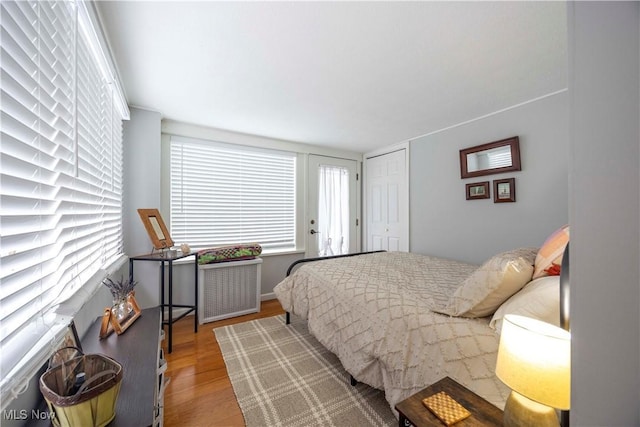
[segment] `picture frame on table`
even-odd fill
[[[168,249],[172,247],[174,243],[158,209],[137,209],[139,215],[155,249],[157,250],[164,249]]]
[[[101,340],[106,338],[109,336],[115,331],[117,335],[123,334],[141,315],[141,310],[135,298],[135,291],[131,291],[124,300],[116,303],[111,307],[106,307],[104,310],[99,333],[99,337]]]
[[[74,321],[71,320],[67,327],[62,343],[58,347],[57,351],[51,356],[50,365],[53,366],[60,364],[75,357],[82,355],[82,347]]]

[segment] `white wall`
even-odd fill
[[[455,259],[480,264],[493,255],[502,251],[524,246],[539,247],[550,233],[568,222],[568,167],[569,118],[568,93],[564,91],[481,119],[413,140],[411,144],[410,191],[410,217],[411,251]],[[465,179],[460,179],[459,150],[519,135],[522,171]],[[493,180],[515,177],[516,191],[516,202],[494,204],[493,199]],[[491,199],[466,200],[465,183],[490,181]]]
[[[570,78],[572,122],[570,173],[571,273],[572,385],[571,424],[575,426],[640,426],[640,281],[639,265],[640,255],[639,193],[640,111],[640,7],[638,2],[570,2],[568,11],[571,59],[570,64]]]
[[[124,179],[123,212],[124,250],[128,256],[150,253],[153,246],[149,237],[137,212],[137,208],[160,208],[161,194],[161,113],[130,107],[131,119],[124,123]],[[159,264],[154,262],[136,262],[134,266],[135,279],[138,283],[136,287],[136,299],[141,307],[145,308],[159,305],[160,301],[159,290]]]

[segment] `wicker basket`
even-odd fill
[[[80,355],[49,368],[40,378],[40,389],[46,401],[50,411],[56,412],[52,423],[57,427],[67,427],[88,426],[101,427],[107,425],[115,416],[116,403],[121,384],[122,374],[122,366],[114,360],[106,356],[98,354],[90,354],[84,355],[80,351]],[[77,391],[73,390],[76,375],[84,371],[86,379]]]

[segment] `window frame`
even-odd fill
[[[206,138],[169,134],[163,134],[162,177],[163,210],[169,224],[174,228],[174,222],[171,216],[171,190],[172,186],[171,175],[171,165],[172,157],[171,151],[172,139],[199,144],[210,144],[215,148],[232,150],[241,152],[275,154],[281,153],[293,155],[294,159],[294,189],[293,200],[294,204],[293,211],[294,218],[293,223],[293,235],[294,245],[282,248],[269,248],[268,244],[263,249],[263,254],[267,255],[278,254],[296,253],[304,250],[304,237],[300,226],[302,218],[304,194],[304,183],[301,178],[304,167],[304,157],[295,151],[269,147],[259,147],[248,145],[223,142]],[[246,243],[256,241],[252,239],[241,241],[218,241],[209,246],[220,246],[229,244]],[[202,249],[208,246],[197,245],[192,242],[179,242],[187,243],[194,249]],[[181,238],[176,239],[176,230],[170,229],[170,233],[176,242]]]

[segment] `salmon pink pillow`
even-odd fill
[[[561,265],[563,254],[566,246],[569,241],[569,225],[565,225],[550,235],[539,250],[536,257],[534,267],[533,279],[550,275],[558,275],[560,272],[559,266]]]

